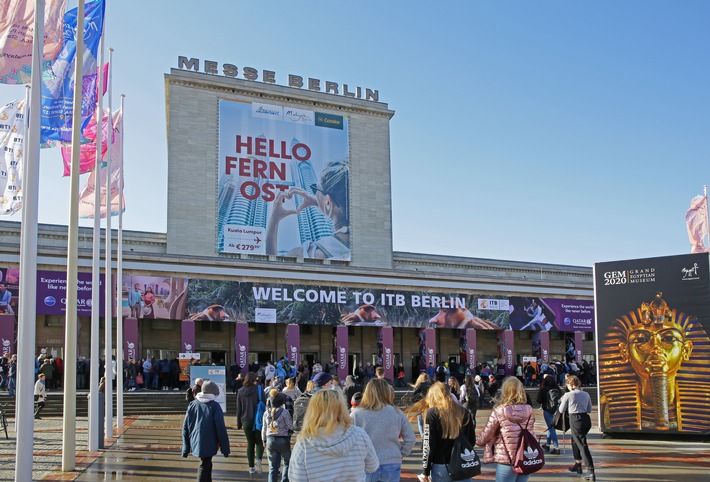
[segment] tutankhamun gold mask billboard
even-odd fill
[[[640,432],[709,434],[710,430],[710,342],[707,331],[710,326],[710,305],[709,258],[707,254],[688,255],[595,264],[595,306],[598,347],[599,405],[600,426],[604,432]]]

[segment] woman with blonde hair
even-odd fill
[[[416,442],[416,438],[409,422],[404,414],[394,406],[394,391],[390,384],[384,379],[374,378],[367,384],[360,405],[350,413],[354,424],[364,429],[370,437],[378,457],[379,467],[376,472],[366,474],[365,482],[400,482],[401,468],[402,458],[409,455]]]
[[[413,387],[414,389],[412,395],[414,402],[418,402],[422,400],[426,397],[428,391],[431,386],[431,382],[429,377],[426,373],[422,372],[418,377]],[[423,438],[424,430],[424,423],[422,414],[420,413],[417,417],[418,428],[420,436]]]
[[[460,402],[460,395],[461,387],[456,377],[452,376],[448,378],[448,385],[450,389],[452,396],[455,397],[455,401]]]
[[[516,377],[509,377],[504,380],[499,395],[499,400],[490,415],[487,424],[476,439],[476,445],[485,446],[484,463],[496,462],[496,482],[527,482],[529,475],[517,474],[511,465],[516,456],[521,430],[525,428],[533,432],[535,419],[533,408],[527,404],[527,397],[523,384]]]
[[[296,385],[295,381],[296,380],[292,377],[286,379],[285,384],[285,388],[280,392],[291,398],[292,402],[302,394],[302,393]]]
[[[450,461],[454,443],[462,430],[466,438],[473,444],[475,440],[474,424],[469,412],[454,401],[448,386],[436,381],[429,389],[426,398],[416,403],[407,410],[411,418],[421,413],[425,414],[425,425],[423,441],[423,473],[418,476],[419,480],[423,482],[452,482],[446,466]],[[470,479],[463,479],[463,481],[470,481]]]
[[[303,423],[292,452],[288,476],[291,482],[306,482],[310,481],[329,482],[356,482],[361,480],[364,474],[374,472],[378,467],[378,458],[370,438],[362,428],[353,425],[342,396],[333,390],[323,389],[314,393],[310,400]]]

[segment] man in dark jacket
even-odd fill
[[[201,393],[201,388],[204,382],[202,378],[196,378],[194,387],[188,387],[186,393],[186,397],[185,397],[188,402],[191,402],[196,399],[197,394]]]
[[[219,386],[215,383],[207,381],[202,384],[202,392],[197,394],[196,400],[191,402],[186,413],[183,425],[183,437],[182,456],[186,458],[189,453],[201,459],[197,479],[201,482],[212,482],[212,457],[217,454],[218,449],[227,458],[230,454],[230,446],[222,409],[216,399],[219,395]]]

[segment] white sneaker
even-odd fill
[[[262,473],[262,462],[260,459],[256,459],[255,462],[255,468],[257,473]]]
[[[256,469],[254,467],[250,467],[249,470],[249,474],[254,474],[256,473]]]

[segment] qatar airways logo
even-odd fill
[[[2,338],[2,355],[9,354],[11,353],[11,340],[6,339]]]
[[[136,353],[135,344],[132,342],[127,342],[127,352],[128,358],[136,359]]]
[[[244,345],[238,344],[239,352],[238,361],[240,368],[244,368],[247,364],[247,353],[246,346]]]
[[[296,362],[298,358],[298,349],[295,345],[291,345],[290,350],[290,361],[294,363],[296,363]]]
[[[429,348],[427,351],[428,356],[427,357],[428,362],[433,364],[434,362],[434,350],[433,348]]]
[[[514,369],[513,368],[513,358],[512,351],[511,349],[507,349],[507,368],[510,370]]]
[[[475,349],[471,348],[469,348],[468,351],[468,362],[470,367],[474,367],[475,363],[475,356],[476,352]]]
[[[542,361],[545,362],[549,362],[549,353],[547,349],[543,349],[542,352]]]
[[[347,352],[345,348],[346,347],[340,347],[339,350],[339,356],[338,360],[339,366],[340,369],[347,370]]]
[[[385,365],[385,369],[391,369],[393,366],[393,359],[391,350],[389,347],[385,349],[385,361],[384,359]]]
[[[188,343],[184,343],[184,353],[192,353],[192,344]]]

